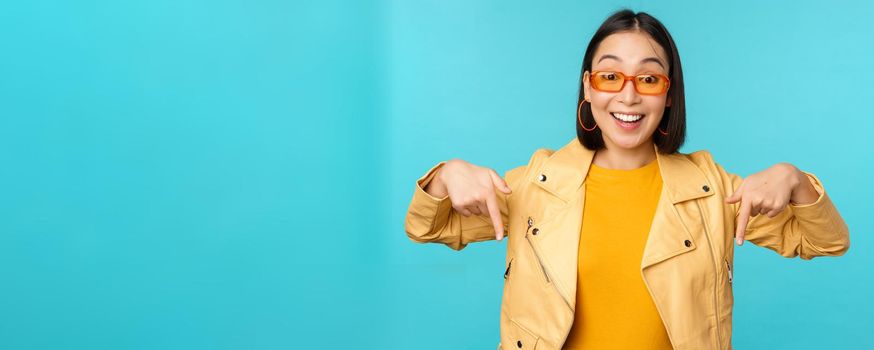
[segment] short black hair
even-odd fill
[[[661,46],[666,52],[669,65],[668,75],[670,82],[668,97],[671,102],[671,106],[666,108],[661,121],[658,127],[667,131],[668,135],[663,135],[656,129],[653,134],[653,141],[661,153],[666,154],[676,153],[682,145],[685,138],[686,120],[683,77],[680,59],[677,48],[670,34],[661,22],[652,16],[644,12],[636,12],[626,9],[622,9],[609,16],[596,31],[588,45],[583,59],[580,80],[579,98],[574,110],[574,122],[576,126],[577,136],[580,141],[587,149],[594,150],[605,149],[605,145],[600,127],[588,132],[582,129],[577,118],[577,106],[584,101],[585,97],[583,83],[583,78],[586,71],[591,71],[595,52],[603,40],[609,35],[620,32],[639,31],[647,34]],[[580,118],[587,127],[595,124],[590,104],[586,103],[580,110]]]

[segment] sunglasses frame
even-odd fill
[[[589,83],[593,89],[604,92],[621,92],[628,81],[632,81],[636,92],[642,95],[649,95],[656,96],[665,94],[669,91],[670,85],[670,80],[667,76],[660,74],[654,74],[648,73],[629,76],[621,72],[615,71],[594,71],[589,74]],[[608,73],[606,72],[617,74],[624,78],[621,87],[615,91],[607,90],[596,88],[592,80],[595,74],[602,73]],[[645,93],[640,91],[636,78],[643,75],[648,76],[658,76],[666,81],[664,91],[657,93]]]

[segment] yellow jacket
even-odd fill
[[[642,277],[659,312],[675,349],[731,349],[733,295],[731,286],[735,227],[739,204],[725,204],[724,199],[740,186],[743,178],[727,172],[713,160],[709,152],[703,150],[688,154],[656,154],[663,181],[663,187],[641,263]],[[508,170],[504,177],[513,192],[508,195],[496,190],[508,241],[500,319],[500,349],[560,349],[573,323],[576,289],[578,241],[585,197],[585,178],[594,154],[574,138],[559,150],[537,149],[527,165]],[[772,219],[763,214],[750,218],[745,239],[757,245],[768,248],[785,257],[837,256],[847,252],[849,245],[848,228],[815,175],[804,171],[820,195],[816,202],[804,205],[791,205]],[[469,243],[496,239],[491,221],[483,216],[466,217],[454,211],[448,198],[436,198],[421,190],[431,179],[442,161],[418,179],[405,221],[405,229],[409,238],[416,242],[438,242],[458,251]]]

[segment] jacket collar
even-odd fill
[[[539,173],[531,179],[539,186],[562,199],[567,203],[571,201],[584,181],[596,152],[585,148],[575,136],[570,142],[555,152],[546,160]],[[711,195],[715,192],[709,189],[713,187],[709,182],[704,174],[686,155],[681,153],[667,154],[658,153],[657,145],[653,144],[657,159],[664,187],[672,204]]]

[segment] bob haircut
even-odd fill
[[[667,131],[668,135],[663,135],[657,130],[651,135],[660,153],[667,154],[677,153],[685,140],[686,118],[683,76],[679,54],[675,44],[670,34],[660,21],[645,12],[636,13],[628,9],[624,9],[616,12],[606,19],[594,34],[586,50],[580,75],[580,88],[577,106],[585,100],[583,84],[583,78],[585,71],[591,71],[594,53],[605,38],[614,33],[636,31],[646,33],[662,47],[666,53],[669,64],[668,76],[670,80],[670,86],[667,94],[671,103],[671,107],[666,107],[661,121],[658,127]],[[592,150],[599,150],[606,148],[600,127],[588,132],[582,129],[575,113],[574,117],[577,131],[577,137],[586,148]],[[586,103],[580,110],[580,118],[585,125],[595,125],[590,104]]]

